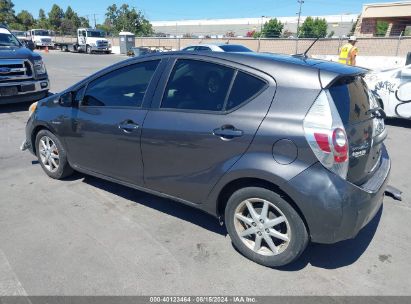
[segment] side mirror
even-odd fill
[[[59,100],[59,104],[64,107],[72,107],[73,105],[73,92],[67,92],[62,95],[61,95]]]
[[[397,99],[402,102],[407,102],[411,101],[411,82],[407,82],[402,84],[401,84],[395,94],[396,94]]]

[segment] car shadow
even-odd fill
[[[410,128],[411,130],[411,120],[406,119],[394,118],[385,119],[385,123],[388,125],[393,126],[406,128]]]
[[[22,102],[20,103],[8,104],[0,105],[0,113],[10,113],[15,112],[28,111],[29,106],[34,102]]]
[[[221,226],[216,218],[198,209],[169,199],[163,198],[98,178],[76,172],[65,180],[70,181],[82,179],[84,183],[119,196],[136,204],[140,204],[186,221],[220,235],[227,236],[227,231],[225,226]],[[300,257],[294,262],[285,266],[274,268],[280,271],[298,271],[304,268],[309,264],[315,267],[327,269],[335,269],[347,266],[352,264],[358,260],[368,247],[374,236],[381,218],[383,210],[383,205],[375,216],[358,234],[354,239],[342,241],[335,244],[319,244],[311,243]],[[233,246],[235,250],[239,251]]]
[[[169,199],[163,198],[144,192],[91,176],[76,173],[65,180],[74,180],[82,178],[84,183],[116,195],[133,202],[133,203],[143,205],[191,223],[218,234],[226,236],[227,232],[224,226],[221,226],[216,218],[200,210],[190,206],[179,203]]]
[[[311,243],[299,259],[292,263],[283,267],[276,268],[277,270],[286,271],[297,271],[303,269],[309,264],[315,267],[327,269],[335,269],[347,266],[352,264],[358,260],[368,247],[374,236],[381,218],[383,210],[383,205],[375,216],[358,234],[355,238],[343,241],[333,244],[319,244]]]

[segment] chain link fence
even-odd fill
[[[159,48],[167,50],[179,50],[193,44],[211,44],[215,43],[238,44],[244,45],[254,51],[259,52],[279,53],[288,54],[302,53],[312,44],[315,39],[285,39],[280,38],[274,39],[234,38],[212,39],[188,38],[176,38],[136,37],[135,44],[136,47],[142,47]],[[364,56],[396,56],[405,57],[411,50],[411,37],[377,37],[372,38],[358,38],[357,46],[359,50],[359,55]],[[309,52],[310,55],[338,55],[340,47],[348,41],[345,39],[336,39],[329,38],[325,39],[319,39]],[[69,36],[55,36],[54,40],[60,42],[75,42],[77,37]],[[106,37],[113,46],[119,46],[119,37]]]

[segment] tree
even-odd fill
[[[335,34],[334,30],[333,32],[332,30],[327,36],[328,38],[332,38]]]
[[[69,20],[73,20],[76,15],[77,15],[70,6],[68,6],[64,14],[64,17]]]
[[[54,4],[53,5],[50,12],[48,14],[49,18],[48,19],[50,25],[53,30],[59,30],[61,26],[62,19],[64,18],[64,13],[63,11],[58,5]]]
[[[389,26],[388,22],[384,21],[377,21],[376,26],[376,36],[380,37],[384,37],[386,34]]]
[[[291,36],[295,36],[294,35],[291,31],[287,30],[284,30],[283,34],[282,32],[282,37],[285,38],[290,38]]]
[[[88,28],[90,27],[89,20],[87,18],[83,17],[79,17],[79,23],[80,23],[78,27]]]
[[[324,19],[317,18],[313,19],[312,17],[307,17],[306,19],[300,28],[299,31],[298,37],[301,38],[322,38],[326,37],[327,33],[327,21]]]
[[[9,24],[14,23],[16,20],[15,16],[15,12],[13,8],[14,6],[13,2],[10,0],[0,0],[0,23],[4,23]]]
[[[76,29],[81,26],[81,22],[76,12],[74,12],[70,6],[68,6],[65,13],[64,14],[64,18],[61,22],[61,31],[65,34],[72,34],[76,33]]]
[[[36,27],[44,29],[49,29],[49,24],[44,10],[42,9],[39,10],[39,15],[38,19],[36,23]]]
[[[360,16],[358,16],[356,20],[353,24],[350,32],[348,35],[351,36],[355,34],[355,31],[357,26],[360,19]]]
[[[254,30],[250,31],[249,30],[246,34],[246,37],[254,37],[254,35],[256,31]]]
[[[270,19],[269,21],[265,23],[262,29],[262,37],[271,38],[276,38],[280,37],[284,26],[281,22],[282,21],[277,20],[277,18],[273,18],[275,19]]]
[[[30,13],[26,10],[22,10],[17,16],[17,23],[21,25],[24,31],[25,30],[29,30],[35,24],[35,20],[31,13]]]
[[[116,33],[123,31],[129,31],[139,36],[145,36],[152,35],[154,32],[151,24],[144,16],[141,11],[137,11],[134,7],[130,9],[129,4],[122,4],[119,8],[114,4],[107,8],[105,24],[111,27],[112,31]]]

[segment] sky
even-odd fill
[[[88,17],[93,21],[93,15],[96,14],[97,24],[104,21],[104,15],[108,6],[114,3],[118,5],[126,3],[142,11],[148,20],[152,21],[167,20],[195,19],[235,18],[268,16],[276,17],[297,15],[298,7],[297,0],[129,0],[116,1],[111,0],[12,0],[15,5],[15,9],[16,13],[24,9],[32,13],[35,18],[37,18],[39,9],[42,8],[47,12],[49,12],[54,2],[65,10],[69,4],[80,16]],[[363,3],[389,2],[389,0],[372,0],[368,1],[354,0],[305,0],[302,9],[302,16],[330,15],[332,14],[361,13]]]

